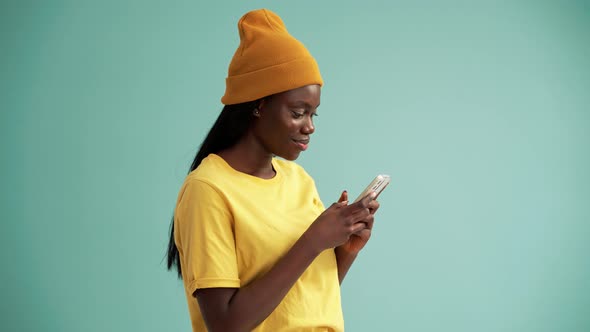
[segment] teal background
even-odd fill
[[[1,1],[0,87],[2,167],[2,294],[1,331],[190,331],[190,324],[181,282],[165,270],[163,261],[169,223],[179,188],[200,143],[220,111],[227,66],[238,44],[237,21],[245,11],[266,6],[281,15],[291,33],[304,42],[318,61],[326,82],[311,147],[298,161],[314,177],[326,205],[337,199],[343,188],[355,196],[379,172],[390,173],[394,181],[383,194],[373,237],[347,276],[342,291],[347,331],[590,331],[590,4],[584,1],[403,2],[399,1],[249,1],[221,2],[178,1]]]

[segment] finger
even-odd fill
[[[360,209],[354,212],[351,217],[354,223],[363,221],[367,218],[371,216],[369,209],[365,208],[364,209]]]
[[[369,207],[368,207],[372,214],[373,214],[379,209],[380,203],[376,200],[374,200],[369,203]]]
[[[350,205],[350,206],[353,212],[354,211],[364,209],[368,207],[369,203],[375,199],[376,195],[376,193],[372,191],[356,203]]]
[[[343,202],[338,202],[332,203],[330,207],[328,208],[334,208],[334,209],[343,207],[347,205],[348,203],[348,201],[341,201]]]
[[[366,239],[370,238],[372,232],[371,229],[365,228],[354,234],[358,236]]]
[[[350,230],[352,234],[355,234],[360,232],[366,228],[367,226],[367,224],[363,222],[357,222],[351,226],[351,230]]]
[[[344,190],[341,194],[340,198],[339,198],[338,202],[348,201],[348,195],[346,190]]]
[[[369,203],[375,200],[377,196],[377,193],[373,191],[372,191],[364,197],[361,201],[364,204],[361,204],[365,207],[368,207]]]
[[[367,225],[366,229],[372,229],[373,227],[374,221],[374,217],[375,216],[371,215],[364,220],[364,221]]]

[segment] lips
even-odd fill
[[[307,148],[310,141],[308,137],[307,139],[293,139],[293,141],[298,147],[300,149],[303,151],[305,151]]]

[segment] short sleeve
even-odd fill
[[[184,283],[189,294],[193,294],[197,289],[204,288],[223,287],[236,288],[240,286],[233,230],[233,220],[226,202],[213,186],[199,180],[189,180],[184,186],[178,200],[175,212],[175,241],[180,253],[181,265]]]

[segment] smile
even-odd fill
[[[310,139],[297,140],[293,139],[293,141],[298,148],[303,151],[304,151],[308,148],[309,140]]]

